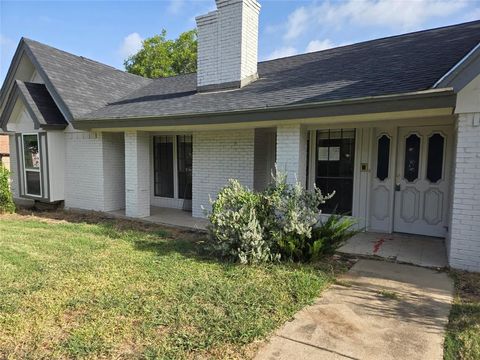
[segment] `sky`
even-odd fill
[[[3,81],[20,38],[24,36],[75,54],[80,55],[123,69],[123,60],[140,49],[142,40],[159,33],[164,27],[169,38],[174,38],[184,31],[195,28],[195,17],[215,9],[215,0],[87,1],[10,1],[0,0],[0,83]],[[260,0],[259,60],[265,60],[329,48],[372,39],[480,19],[480,0],[320,0],[316,1],[288,0]]]

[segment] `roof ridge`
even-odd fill
[[[258,64],[263,63],[273,62],[279,60],[289,59],[298,57],[305,56],[312,54],[318,54],[318,53],[330,51],[351,46],[363,45],[374,42],[390,39],[409,36],[413,35],[432,31],[441,30],[457,27],[470,25],[474,23],[480,23],[480,20],[475,20],[466,22],[426,29],[413,31],[406,33],[382,37],[353,43],[349,44],[341,45],[330,48],[317,51],[309,52],[293,55],[278,58],[267,60],[259,61]]]

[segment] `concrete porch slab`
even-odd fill
[[[399,262],[412,264],[425,267],[442,268],[448,265],[445,246],[444,239],[417,235],[404,234],[396,233],[390,234],[370,232],[362,232],[349,239],[337,252],[351,255],[376,256]]]
[[[162,225],[170,226],[188,229],[205,231],[208,223],[207,219],[192,217],[191,212],[186,211],[179,209],[156,207],[151,207],[150,216],[141,218],[140,220]],[[108,212],[116,217],[125,218],[130,218],[125,215],[125,209]]]

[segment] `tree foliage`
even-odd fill
[[[166,77],[181,74],[191,73],[196,71],[197,59],[197,34],[196,29],[184,32],[176,40],[167,39],[167,33],[164,28],[161,33],[143,41],[142,48],[135,54],[124,61],[125,69],[130,73],[150,78]]]

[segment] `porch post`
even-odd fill
[[[148,133],[137,131],[127,131],[125,134],[125,189],[126,193],[125,200],[126,208],[125,212],[126,216],[135,217],[145,217],[150,216],[150,185],[149,156],[150,149]]]
[[[480,271],[480,113],[462,113],[458,115],[456,127],[457,134],[456,148],[454,162],[454,170],[452,196],[451,222],[447,242],[450,263],[451,267],[474,271]]]
[[[287,182],[292,184],[298,181],[304,186],[306,185],[306,170],[307,148],[307,130],[299,124],[297,125],[282,125],[277,127],[276,161],[277,170],[287,174]]]

